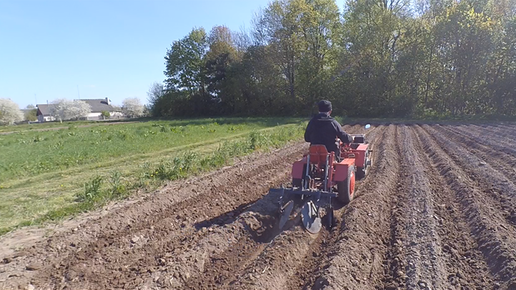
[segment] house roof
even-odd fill
[[[37,115],[50,116],[50,107],[54,105],[51,104],[40,104],[36,105],[38,110]]]
[[[106,99],[80,99],[80,101],[84,101],[85,102],[91,106],[91,112],[94,113],[99,113],[103,111],[114,112],[116,111],[114,107],[110,105],[108,100]]]
[[[79,100],[85,102],[91,106],[91,112],[94,113],[99,113],[103,111],[114,112],[117,110],[107,102],[110,102],[106,99],[81,99]],[[52,104],[38,104],[37,107],[38,111],[38,115],[49,116],[50,114],[50,108],[54,105]]]

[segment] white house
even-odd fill
[[[52,104],[38,104],[36,105],[37,109],[37,116],[38,122],[42,122],[55,121],[56,119],[50,113],[50,106],[51,108]]]
[[[106,111],[110,113],[110,118],[123,118],[124,116],[120,109],[117,109],[111,105],[109,98],[103,99],[79,99],[82,101],[90,105],[92,111],[84,118],[87,120],[103,120],[102,112]],[[37,113],[38,121],[41,122],[53,121],[57,120],[50,114],[50,109],[54,104],[39,104],[36,106],[38,110]]]
[[[101,112],[106,111],[110,113],[110,119],[116,118],[120,118],[125,117],[120,110],[115,108],[111,105],[111,101],[107,97],[104,99],[81,99],[79,100],[91,105],[91,111],[86,117],[87,120],[100,120],[104,119]]]

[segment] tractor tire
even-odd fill
[[[345,205],[346,205],[354,198],[355,184],[355,175],[354,168],[355,167],[351,166],[348,171],[348,175],[346,180],[337,183],[338,194],[337,198]]]
[[[365,167],[357,167],[356,178],[356,179],[360,180],[364,178],[367,175],[372,164],[372,160],[370,154],[370,152],[367,152],[366,157],[365,163]]]

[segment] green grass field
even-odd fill
[[[226,118],[221,119],[202,119],[167,121],[150,121],[114,124],[104,123],[57,123],[3,127],[2,132],[13,132],[0,135],[0,233],[5,233],[17,227],[57,219],[100,206],[109,200],[126,197],[140,189],[151,190],[167,181],[214,169],[229,163],[233,157],[245,155],[256,150],[282,146],[290,141],[301,139],[307,120],[288,118]]]

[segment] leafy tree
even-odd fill
[[[60,99],[53,101],[50,107],[50,114],[54,117],[61,122],[64,120],[76,120],[82,117],[84,117],[91,112],[91,106],[85,102],[80,100],[75,100],[71,101],[64,99]]]
[[[227,70],[231,63],[238,60],[239,56],[233,42],[232,32],[226,26],[216,26],[211,31],[208,39],[209,45],[209,49],[205,57],[206,66],[205,67],[206,79],[208,92],[210,92],[212,96],[217,97],[220,90],[221,82],[225,79]]]
[[[443,117],[455,115],[515,115],[516,109],[516,0],[346,0],[342,16],[334,0],[274,0],[254,18],[253,31],[248,35],[244,33],[235,33],[223,26],[213,27],[208,35],[202,29],[194,29],[183,39],[175,41],[167,52],[164,88],[158,86],[150,96],[153,116],[215,115],[307,115],[316,101],[324,98],[333,101],[335,114],[365,117],[426,117]]]
[[[204,92],[204,79],[203,75],[204,69],[204,60],[208,46],[207,35],[203,28],[191,30],[188,36],[178,41],[174,41],[170,49],[168,49],[165,58],[165,63],[166,67],[165,74],[167,78],[165,82],[167,90],[176,90],[180,91],[184,90],[188,91],[191,95],[198,92]]]
[[[24,119],[28,121],[36,121],[37,119],[37,109],[33,109],[26,111],[24,115]]]
[[[110,117],[110,112],[106,111],[102,111],[101,114],[101,115],[103,118],[104,119],[109,119]]]
[[[153,104],[165,94],[165,90],[163,84],[162,84],[155,82],[150,87],[147,93],[149,103],[152,104]]]
[[[299,5],[300,1],[295,1],[277,0],[270,3],[268,7],[263,10],[256,22],[254,34],[255,38],[260,45],[267,46],[271,56],[283,74],[286,81],[286,89],[289,93],[290,101],[295,105],[296,89],[296,76],[295,72],[300,61],[301,48],[303,44],[300,36],[301,32],[301,24],[298,20],[301,13]]]
[[[147,93],[148,98],[147,99],[150,105],[148,109],[151,115],[158,117],[162,116],[160,111],[163,109],[163,104],[162,100],[166,94],[166,90],[164,88],[163,84],[162,84],[155,82],[150,87]]]
[[[143,106],[138,98],[127,98],[123,100],[123,104],[122,109],[125,115],[126,115],[130,118],[133,118],[142,116],[144,111],[144,106]]]
[[[23,121],[24,117],[23,114],[16,103],[9,99],[0,99],[0,123],[12,124],[16,122]]]

